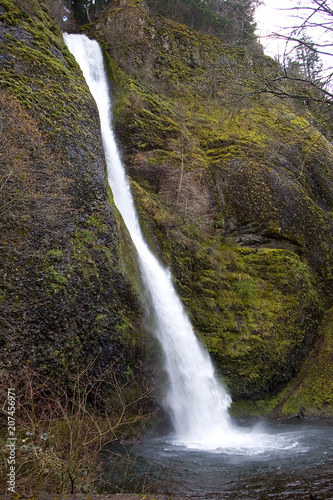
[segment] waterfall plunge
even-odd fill
[[[156,334],[163,348],[165,364],[169,379],[169,385],[166,400],[167,408],[170,412],[175,429],[177,440],[187,443],[213,447],[235,444],[238,433],[233,428],[227,411],[232,399],[216,379],[213,366],[207,353],[200,345],[194,333],[190,322],[174,289],[169,271],[163,268],[149,249],[142,235],[129,185],[117,148],[111,124],[111,103],[101,50],[97,42],[89,39],[83,35],[72,35],[64,34],[64,40],[80,66],[99,111],[102,135],[108,171],[108,180],[113,193],[114,201],[122,216],[137,250],[139,263],[144,283],[149,294],[157,324]]]

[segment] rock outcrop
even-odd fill
[[[106,179],[106,169],[97,109],[78,66],[64,43],[61,33],[41,1],[33,0],[24,1],[0,1],[0,51],[1,79],[0,86],[1,140],[0,164],[1,170],[1,297],[1,369],[17,372],[25,365],[61,380],[65,370],[80,374],[88,365],[95,374],[101,374],[113,363],[117,363],[119,376],[126,381],[132,373],[142,388],[152,377],[152,363],[153,349],[143,327],[144,315],[139,301],[140,285],[135,252],[123,223],[112,201]]]

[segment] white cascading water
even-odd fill
[[[212,363],[208,355],[200,345],[194,333],[190,322],[174,289],[169,271],[164,269],[152,253],[143,238],[126,174],[122,164],[113,133],[111,120],[112,114],[108,83],[104,67],[103,57],[98,43],[82,35],[74,35],[64,34],[64,40],[80,66],[92,95],[96,101],[100,116],[101,128],[108,171],[108,180],[113,193],[114,201],[123,218],[137,251],[142,276],[149,293],[157,324],[156,334],[161,343],[165,358],[165,363],[170,382],[166,399],[167,406],[170,410],[177,437],[183,441],[192,442],[215,442],[218,434],[220,439],[230,431],[231,425],[228,409],[232,399],[216,379]]]
[[[152,253],[143,238],[126,174],[122,164],[113,133],[111,120],[112,114],[108,83],[104,67],[103,57],[99,44],[83,35],[75,35],[64,34],[64,40],[80,66],[99,111],[102,135],[108,171],[108,180],[113,193],[114,201],[122,216],[138,253],[138,259],[144,283],[149,294],[157,324],[156,333],[164,353],[166,370],[169,378],[168,392],[165,401],[175,427],[176,443],[183,444],[189,447],[211,450],[227,449],[236,451],[245,450],[250,453],[261,453],[264,449],[289,448],[289,444],[282,441],[278,443],[273,437],[254,429],[239,429],[232,424],[228,411],[231,401],[230,396],[216,378],[212,363],[207,353],[200,345],[194,333],[190,322],[174,289],[169,271],[164,269]]]

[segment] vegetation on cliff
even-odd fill
[[[332,370],[331,345],[333,191],[333,153],[327,109],[323,115],[308,84],[297,93],[293,82],[284,85],[292,99],[282,101],[272,92],[264,92],[259,78],[277,80],[281,70],[276,62],[243,49],[244,41],[227,45],[219,38],[195,31],[160,14],[175,10],[175,3],[150,2],[151,11],[142,0],[113,0],[106,14],[82,30],[101,40],[115,96],[114,111],[115,125],[145,235],[161,260],[171,268],[175,283],[197,333],[211,353],[218,371],[233,395],[235,412],[285,413],[332,414],[332,387],[324,381]],[[150,388],[158,384],[160,360],[159,348],[145,330],[139,274],[132,245],[106,185],[104,158],[96,108],[77,66],[63,42],[60,31],[43,0],[0,0],[0,161],[1,335],[0,339],[2,387],[17,386],[20,430],[17,445],[22,466],[17,477],[23,481],[28,471],[35,485],[24,483],[26,491],[50,488],[58,491],[93,490],[97,452],[106,439],[127,435],[129,425],[151,411]],[[196,17],[202,31],[215,31],[205,17]],[[227,26],[221,10],[215,20],[222,30]],[[205,3],[211,14],[221,3],[213,1]],[[186,1],[177,3],[186,20]],[[243,13],[251,23],[251,9]],[[252,8],[253,2],[239,1]]]

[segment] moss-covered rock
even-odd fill
[[[1,368],[16,372],[25,363],[64,382],[60,365],[77,373],[89,366],[97,373],[102,373],[113,363],[117,362],[119,375],[126,383],[129,369],[138,382],[137,391],[153,380],[155,350],[143,327],[144,315],[139,299],[139,272],[136,266],[136,256],[126,230],[108,192],[105,161],[100,133],[98,112],[78,66],[63,41],[61,33],[43,3],[36,0],[0,0],[0,112],[1,120],[0,183],[3,196],[0,204],[1,222],[1,351]]]
[[[333,390],[332,383],[333,377],[332,343],[333,336],[332,311],[330,311],[325,318],[319,330],[318,342],[307,358],[297,378],[290,383],[280,396],[277,402],[278,403],[274,411],[274,415],[293,414],[300,414],[308,417],[315,416],[332,417],[333,400],[332,398]]]
[[[243,49],[228,49],[220,41],[158,16],[150,17],[143,3],[123,0],[112,4],[105,17],[89,28],[89,32],[102,41],[107,53],[115,97],[114,111],[116,129],[132,184],[142,226],[153,248],[171,268],[176,286],[199,335],[213,356],[218,371],[227,382],[235,400],[259,400],[272,397],[297,374],[307,354],[316,341],[318,328],[324,309],[331,305],[332,261],[333,147],[316,126],[318,116],[300,102],[281,102],[273,96],[252,100],[238,84],[240,75],[250,83],[257,74],[277,74],[278,65],[268,57],[254,56]]]
[[[327,328],[318,337],[318,326],[332,301],[332,276],[333,150],[317,111],[299,102],[282,102],[270,96],[252,101],[238,84],[240,75],[250,86],[257,74],[276,75],[279,66],[269,58],[251,55],[244,49],[227,49],[219,39],[196,32],[160,16],[151,17],[143,0],[115,0],[103,19],[83,29],[101,40],[115,94],[114,113],[116,130],[131,181],[142,227],[153,249],[171,269],[175,284],[196,330],[213,357],[217,370],[227,383],[238,408],[266,412],[278,403],[282,412],[292,412],[303,402],[314,412],[330,404],[330,388],[313,400],[304,387],[312,372],[304,379],[302,366],[314,345],[319,360],[328,353]],[[0,101],[2,145],[0,159],[3,200],[0,208],[2,219],[1,245],[3,253],[1,303],[3,367],[16,369],[24,360],[49,373],[58,374],[60,362],[76,370],[97,358],[100,371],[117,359],[125,381],[132,372],[142,384],[152,379],[158,350],[144,331],[138,295],[141,287],[135,256],[127,231],[110,199],[105,180],[105,166],[96,108],[75,62],[65,46],[59,30],[42,1],[0,0]],[[299,372],[305,381],[284,401],[278,394]],[[314,383],[319,389],[324,372],[318,361]]]

